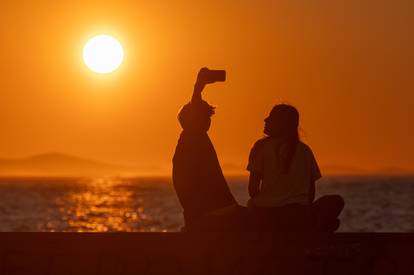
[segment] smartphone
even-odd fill
[[[209,69],[207,73],[207,76],[208,82],[212,83],[215,82],[224,82],[226,79],[226,71],[224,70],[211,70]]]

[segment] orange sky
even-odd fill
[[[336,165],[368,169],[393,167],[414,171],[414,128],[411,121],[414,116],[414,101],[412,69],[414,64],[413,1],[238,1],[210,0],[203,1],[69,1],[65,4],[50,4],[45,1],[11,1],[1,4],[0,28],[0,86],[2,98],[0,105],[0,157],[20,157],[52,151],[67,153],[115,163],[149,166],[156,165],[168,169],[180,129],[175,117],[179,108],[189,99],[197,70],[202,66],[227,70],[228,82],[207,87],[206,97],[217,109],[210,134],[224,168],[244,168],[251,144],[262,135],[263,119],[274,104],[281,101],[295,105],[300,110],[304,141],[312,147],[322,167]],[[82,48],[89,37],[101,33],[112,34],[120,40],[126,50],[125,63],[112,75],[100,76],[89,71],[82,62]]]

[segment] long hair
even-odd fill
[[[286,104],[278,104],[273,107],[270,113],[269,118],[269,122],[271,130],[270,136],[275,137],[281,140],[281,144],[275,153],[277,154],[278,162],[281,164],[280,171],[285,174],[288,173],[298,144],[300,140],[298,126],[299,128],[299,114],[298,110],[294,107],[290,105]]]

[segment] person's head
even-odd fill
[[[286,104],[276,104],[272,109],[268,117],[265,118],[265,122],[264,133],[272,137],[283,138],[298,138],[299,114],[296,108],[290,105]]]
[[[211,117],[215,112],[214,110],[215,108],[204,101],[194,103],[189,103],[183,106],[178,115],[178,119],[183,129],[187,131],[202,132],[206,132],[209,130],[211,123]]]

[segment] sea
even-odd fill
[[[182,210],[175,194],[170,178],[145,177],[141,178],[0,178],[0,232],[16,231],[45,232],[168,232],[180,231],[183,225]],[[317,197],[329,194],[338,194],[344,197],[346,205],[340,217],[342,223],[338,231],[345,232],[414,232],[414,176],[331,176],[322,178],[317,184]],[[245,205],[248,199],[247,178],[236,177],[228,179],[231,190],[240,204]]]

